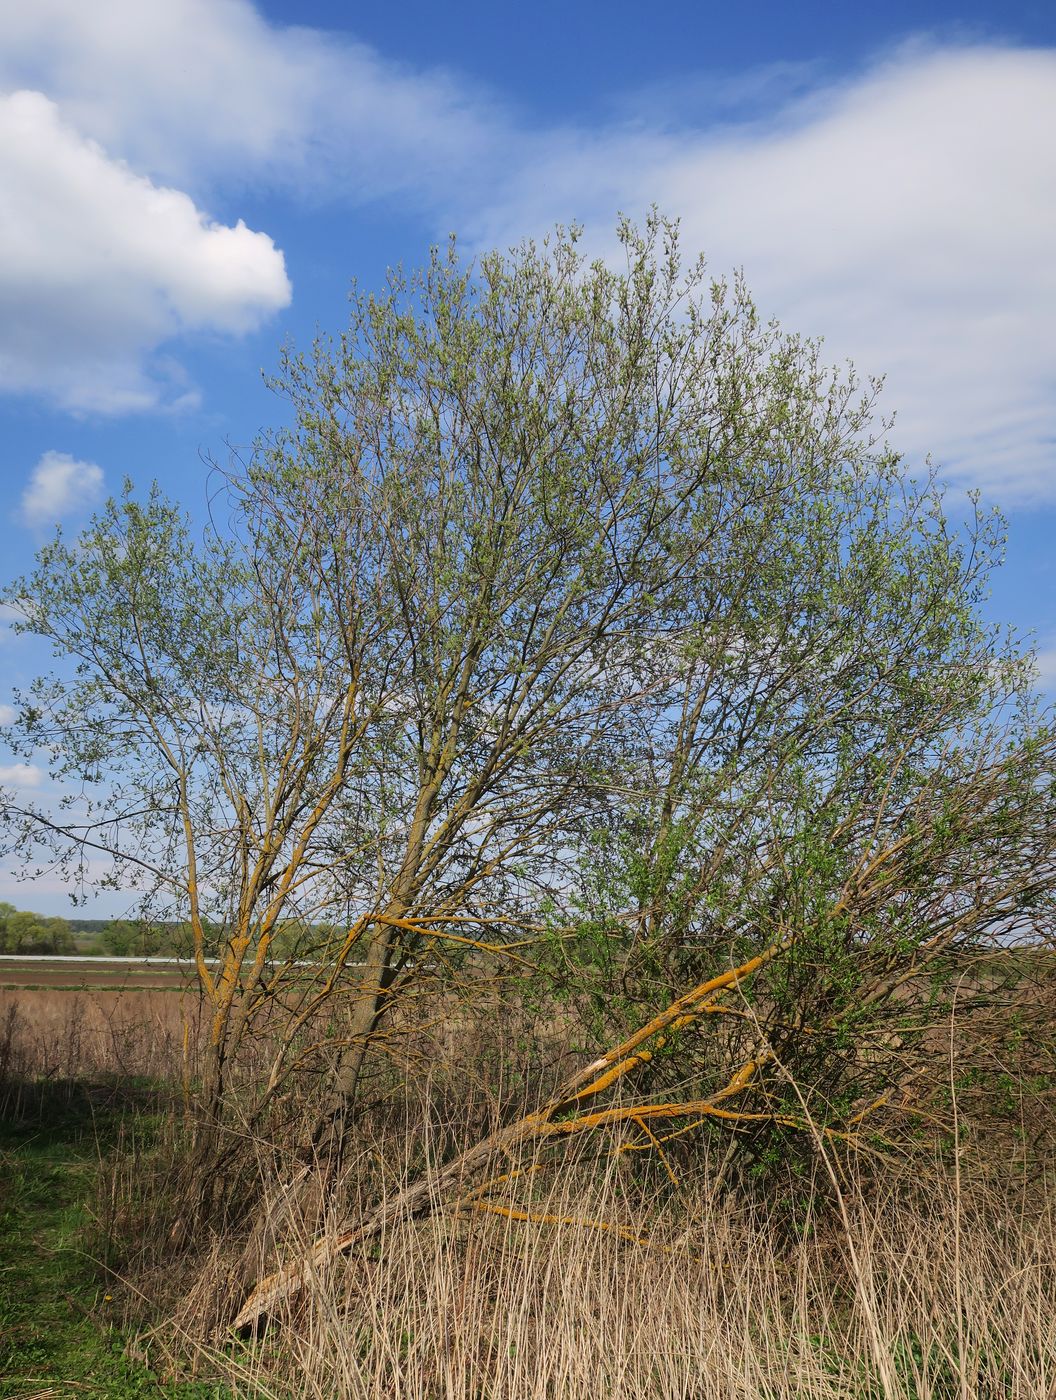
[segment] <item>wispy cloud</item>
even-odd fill
[[[652,201],[682,218],[687,244],[706,253],[717,275],[742,266],[762,308],[796,330],[825,337],[830,356],[888,376],[887,409],[900,413],[893,441],[917,458],[930,449],[951,477],[1009,500],[1056,500],[1056,339],[1056,170],[1050,134],[1056,127],[1056,50],[913,42],[838,80],[804,64],[683,84],[673,100],[625,93],[609,120],[587,125],[533,126],[479,87],[444,71],[401,67],[347,36],[273,25],[247,0],[115,0],[90,8],[69,0],[36,0],[0,15],[0,85],[44,92],[57,106],[33,117],[138,190],[123,224],[137,229],[129,310],[117,318],[107,387],[94,386],[85,356],[71,369],[64,399],[136,404],[160,397],[147,366],[151,349],[178,331],[209,325],[233,330],[283,304],[289,293],[280,255],[262,234],[210,225],[197,208],[210,189],[313,187],[316,197],[354,203],[397,196],[432,221],[438,235],[457,227],[473,246],[512,243],[557,221],[583,220],[603,250],[617,210],[640,215]],[[42,305],[40,344],[58,345],[67,323],[53,310],[65,293],[77,308],[72,343],[79,345],[116,290],[105,278],[98,298],[86,291],[92,270],[69,248],[69,277],[22,274]],[[163,240],[157,264],[141,260],[156,231],[146,207],[170,200],[179,247]],[[157,182],[197,190],[194,201]]]
[[[12,625],[20,619],[21,615],[12,605],[5,603],[0,603],[0,645],[4,644],[15,635],[12,630]]]
[[[951,475],[1011,500],[1056,498],[1056,346],[1051,329],[1056,311],[1056,168],[1050,134],[1056,127],[1056,52],[987,47],[941,49],[913,44],[852,79],[822,85],[754,116],[705,128],[631,128],[561,133],[539,139],[533,160],[513,171],[474,225],[476,238],[500,243],[559,218],[580,217],[591,229],[609,224],[614,207],[639,214],[652,202],[681,217],[688,245],[705,251],[716,274],[742,266],[762,308],[798,331],[823,336],[833,359],[853,358],[864,373],[887,375],[886,408],[899,411],[893,442],[919,457],[930,450]]]
[[[102,497],[104,478],[102,469],[96,464],[79,460],[65,453],[50,451],[42,456],[32,470],[21,497],[21,516],[25,523],[34,528],[50,527],[62,521],[86,514]]]
[[[1035,655],[1035,663],[1038,673],[1038,683],[1043,690],[1056,691],[1056,645],[1039,649]]]

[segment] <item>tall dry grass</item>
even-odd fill
[[[1008,1195],[969,1200],[934,1186],[913,1204],[903,1195],[868,1199],[848,1189],[843,1219],[812,1214],[803,1201],[803,1231],[790,1237],[784,1222],[734,1213],[704,1196],[656,1210],[641,1201],[634,1210],[617,1171],[589,1186],[575,1176],[554,1182],[531,1202],[534,1212],[620,1224],[652,1236],[647,1246],[590,1225],[528,1222],[466,1209],[398,1223],[369,1255],[343,1261],[323,1275],[255,1341],[234,1345],[216,1334],[203,1345],[204,1322],[231,1287],[228,1249],[216,1241],[184,1303],[148,1343],[155,1364],[222,1377],[236,1395],[322,1400],[637,1400],[649,1397],[829,1400],[1035,1400],[1056,1395],[1056,1221],[1050,1208]]]
[[[253,1280],[306,1248],[315,1223],[272,1210],[297,1162],[291,1152],[302,1131],[294,1101],[285,1135],[244,1133],[230,1167],[250,1212],[282,1223],[252,1241],[217,1217],[189,1241],[178,1233],[186,1196],[187,1122],[175,1091],[170,1106],[133,1117],[102,1163],[93,1232],[85,1246],[108,1272],[145,1357],[163,1372],[221,1379],[235,1396],[304,1400],[706,1400],[1056,1400],[1056,1199],[1051,1178],[1018,1162],[1018,1139],[1007,1141],[1006,1170],[972,1171],[973,1155],[987,1148],[986,1128],[965,1101],[953,1140],[932,1161],[922,1152],[911,1175],[854,1178],[819,1149],[815,1180],[790,1180],[761,1201],[711,1191],[709,1163],[676,1188],[657,1167],[632,1166],[601,1140],[555,1171],[549,1162],[472,1200],[475,1183],[467,1183],[462,1205],[445,1198],[427,1218],[400,1220],[370,1250],[332,1264],[250,1340],[233,1338],[227,1325]],[[396,1070],[375,1085],[328,1229],[390,1197],[458,1146],[530,1106],[556,1072],[544,1036],[522,1027],[500,1045],[492,1022],[478,1043],[466,1023],[458,1048],[414,1059],[433,1066],[422,1078]],[[119,1036],[92,1044],[114,1068],[138,1047],[151,1067],[174,1083],[185,1063],[183,1043],[156,1033],[153,1044],[126,1045]],[[63,1066],[76,1062],[75,1020],[52,1024]],[[11,1023],[8,1070],[32,1042]]]
[[[134,1281],[128,1321],[166,1318],[143,1332],[144,1354],[164,1373],[222,1378],[235,1396],[298,1400],[725,1400],[1039,1400],[1056,1396],[1056,1212],[1051,1181],[1037,1176],[957,1173],[943,1161],[877,1189],[875,1174],[852,1180],[845,1164],[819,1160],[815,1181],[790,1182],[773,1199],[749,1205],[708,1191],[709,1169],[678,1191],[600,1150],[556,1173],[549,1162],[520,1162],[521,1175],[480,1196],[468,1182],[461,1201],[437,1200],[429,1217],[396,1222],[370,1249],[328,1266],[253,1339],[235,1339],[228,1325],[249,1285],[281,1260],[306,1251],[311,1223],[286,1218],[279,1237],[262,1237],[248,1260],[244,1240],[221,1233],[175,1262],[166,1248],[166,1171],[177,1186],[177,1152],[152,1150],[113,1166],[107,1229],[124,1240],[114,1266]],[[466,1133],[466,1121],[441,1119],[437,1105],[450,1103],[425,1087],[363,1134],[346,1170],[340,1218],[369,1208],[414,1180]],[[283,1187],[275,1175],[260,1190],[273,1203]],[[257,1170],[275,1162],[261,1144]]]
[[[0,989],[0,1079],[74,1080],[101,1077],[180,1079],[188,1050],[196,1050],[202,1017],[199,998],[176,990],[88,988],[75,990],[45,986]]]

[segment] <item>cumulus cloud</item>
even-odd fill
[[[240,220],[233,228],[211,222],[184,192],[154,184],[64,122],[56,104],[38,92],[22,91],[0,98],[0,188],[5,217],[0,218],[0,388],[42,393],[69,409],[110,412],[149,407],[172,398],[165,379],[149,362],[153,351],[164,341],[189,331],[244,332],[290,301],[290,290],[282,255],[267,235],[249,230]]]
[[[239,335],[289,303],[291,292],[282,255],[267,234],[211,221],[200,206],[220,191],[228,201],[251,185],[312,186],[360,199],[399,191],[445,190],[493,141],[480,102],[443,74],[415,73],[386,62],[366,46],[312,29],[272,27],[247,0],[106,0],[88,8],[74,0],[36,0],[28,6],[0,6],[0,390],[43,394],[67,410],[113,413],[196,402],[166,344],[174,338],[208,330]]]
[[[0,88],[31,88],[52,100],[21,98],[24,119],[48,153],[43,169],[94,164],[127,205],[107,223],[108,198],[68,193],[69,181],[51,180],[44,201],[22,170],[13,188],[52,234],[47,270],[22,266],[41,316],[19,316],[21,342],[0,363],[0,382],[42,381],[62,331],[73,332],[50,372],[67,404],[132,407],[164,397],[144,359],[166,336],[207,325],[229,331],[253,323],[290,296],[280,256],[264,235],[209,224],[184,189],[203,202],[212,188],[314,187],[315,196],[351,203],[398,195],[433,220],[438,236],[455,226],[476,246],[514,242],[559,220],[611,231],[617,210],[641,215],[651,202],[682,218],[688,246],[705,251],[716,274],[742,266],[763,310],[806,334],[823,335],[833,359],[853,358],[865,374],[887,374],[886,409],[899,412],[893,442],[917,458],[930,449],[950,476],[1007,500],[1056,500],[1056,340],[1056,169],[1049,134],[1056,126],[1056,50],[912,42],[838,81],[807,64],[685,83],[670,101],[653,92],[620,95],[618,116],[591,125],[533,126],[480,89],[445,72],[401,67],[347,36],[271,24],[249,0],[108,0],[90,8],[71,0],[0,8]],[[132,279],[110,276],[128,241]],[[30,236],[6,234],[25,263]],[[85,252],[73,237],[87,204]],[[87,349],[102,334],[104,372]],[[122,231],[111,262],[105,233]]]
[[[65,453],[50,450],[43,455],[33,469],[21,497],[21,516],[25,523],[36,528],[52,526],[63,520],[85,514],[101,499],[104,479],[102,469],[96,464],[79,460]]]
[[[17,716],[16,710],[9,704],[0,703],[0,725],[8,725],[12,724]]]
[[[5,786],[17,789],[36,788],[40,786],[44,778],[44,771],[35,764],[16,763],[7,765],[0,765],[0,786]]]

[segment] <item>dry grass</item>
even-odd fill
[[[1056,1210],[1051,1181],[1009,1172],[997,1191],[991,1170],[971,1179],[936,1161],[925,1178],[853,1182],[837,1164],[819,1159],[816,1182],[793,1183],[759,1209],[708,1194],[706,1163],[695,1186],[665,1189],[661,1173],[644,1177],[622,1157],[584,1157],[560,1173],[522,1161],[520,1175],[479,1197],[509,1214],[475,1208],[476,1183],[468,1183],[461,1202],[437,1201],[430,1217],[401,1220],[367,1251],[333,1263],[251,1341],[237,1341],[227,1327],[251,1283],[282,1259],[303,1253],[311,1232],[295,1220],[247,1261],[242,1241],[220,1236],[176,1267],[164,1250],[132,1261],[139,1319],[167,1317],[144,1338],[148,1355],[164,1373],[221,1377],[236,1396],[300,1400],[722,1400],[1039,1400],[1056,1396]],[[466,1121],[441,1118],[442,1085],[425,1087],[374,1128],[348,1166],[342,1216],[354,1215],[399,1190],[466,1136]],[[164,1239],[164,1179],[144,1177],[131,1155],[113,1181],[112,1229],[156,1241]],[[136,1199],[139,1182],[139,1220],[122,1214]],[[156,1214],[142,1214],[145,1194]]]
[[[478,1199],[499,1209],[479,1210],[468,1182],[462,1206],[445,1199],[428,1219],[403,1219],[369,1250],[331,1265],[253,1341],[238,1341],[226,1328],[252,1281],[307,1244],[308,1223],[288,1219],[247,1258],[245,1238],[220,1229],[173,1248],[185,1190],[185,1126],[178,1115],[135,1120],[103,1168],[93,1252],[123,1279],[126,1320],[142,1332],[146,1354],[161,1371],[221,1378],[236,1396],[297,1400],[682,1400],[1056,1400],[1056,1200],[1050,1179],[1017,1166],[1022,1134],[990,1153],[985,1172],[967,1169],[988,1141],[985,1122],[974,1123],[970,1091],[958,1125],[965,1148],[914,1180],[849,1182],[844,1169],[818,1155],[816,1181],[791,1184],[751,1211],[707,1192],[708,1164],[676,1190],[659,1169],[606,1154],[603,1141],[561,1171],[524,1172]],[[556,1072],[539,1027],[523,1027],[500,1045],[493,1020],[480,1035],[465,1021],[457,1048],[422,1045],[413,1065],[430,1059],[435,1072],[420,1080],[393,1067],[388,1090],[381,1084],[346,1174],[341,1218],[377,1204],[497,1120],[523,1110]],[[184,1061],[182,998],[167,994],[21,993],[6,1039],[0,1013],[0,1061],[7,1043],[8,1073],[130,1073],[174,1080]],[[276,1138],[247,1138],[232,1169],[252,1213],[279,1197],[289,1165]],[[580,1223],[517,1219],[516,1213]],[[518,1063],[518,1046],[535,1047]]]
[[[558,1216],[617,1221],[653,1236],[647,1247],[590,1226],[537,1224],[465,1210],[394,1226],[376,1251],[333,1267],[257,1341],[242,1348],[193,1342],[231,1282],[223,1247],[217,1244],[181,1310],[151,1344],[152,1355],[223,1376],[236,1395],[335,1400],[640,1400],[644,1397],[853,1400],[1033,1400],[1056,1395],[1056,1223],[1051,1212],[1005,1198],[966,1203],[951,1189],[915,1204],[847,1197],[845,1226],[818,1220],[796,1240],[774,1222],[737,1216],[704,1199],[656,1210],[629,1208],[625,1183],[612,1171],[593,1190],[577,1179],[556,1182],[532,1207]]]
[[[185,1046],[197,1045],[201,1012],[198,994],[171,990],[137,988],[126,990],[98,987],[70,990],[53,987],[0,989],[0,1076],[53,1080],[102,1077],[173,1079],[179,1083]]]

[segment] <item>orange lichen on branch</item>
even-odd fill
[[[512,951],[512,945],[498,944],[453,933],[448,930],[430,926],[441,920],[423,920],[386,914],[378,914],[370,921],[413,933],[422,938],[442,940],[463,944],[494,955],[505,956],[536,971],[534,964]],[[523,940],[515,946],[526,946],[535,940]],[[443,922],[468,922],[452,917],[451,921],[443,918]]]
[[[791,1115],[763,1110],[723,1109],[707,1099],[681,1102],[667,1102],[606,1109],[549,1124],[540,1130],[543,1135],[574,1134],[578,1132],[629,1122],[641,1123],[645,1120],[663,1120],[691,1116],[701,1119],[715,1118],[730,1122],[770,1122],[797,1129],[808,1129],[810,1125]],[[832,1129],[823,1129],[827,1135],[853,1141],[852,1135]]]
[[[568,1226],[609,1232],[633,1243],[659,1248],[665,1252],[671,1252],[667,1246],[659,1245],[649,1236],[641,1234],[617,1223],[599,1219],[560,1215],[543,1211],[533,1211],[503,1203],[477,1199],[470,1203],[471,1208],[484,1212],[498,1215],[513,1220],[529,1223]]]
[[[681,1184],[659,1140],[645,1119],[636,1114],[633,1119],[635,1123],[645,1135],[657,1153],[668,1177],[674,1187],[679,1190]]]
[[[695,1120],[678,1128],[659,1136],[650,1133],[653,1141],[622,1143],[615,1151],[615,1156],[628,1152],[654,1151],[654,1145],[664,1145],[705,1125],[707,1117],[700,1117]]]
[[[687,1131],[712,1117],[734,1122],[775,1121],[802,1128],[800,1122],[783,1115],[720,1108],[719,1104],[749,1088],[768,1056],[760,1052],[740,1067],[723,1088],[708,1098],[679,1103],[643,1104],[598,1110],[559,1121],[556,1116],[605,1091],[636,1067],[647,1064],[671,1033],[718,1009],[717,995],[732,990],[775,958],[795,940],[790,936],[771,944],[765,951],[691,989],[613,1050],[571,1076],[545,1105],[484,1139],[432,1177],[423,1178],[346,1232],[317,1241],[305,1256],[258,1283],[235,1320],[235,1329],[251,1327],[279,1302],[298,1291],[315,1270],[379,1234],[392,1221],[427,1206],[447,1191],[461,1188],[467,1175],[484,1169],[502,1153],[510,1155],[532,1142],[544,1141],[618,1123],[632,1123],[651,1134],[645,1124],[689,1116],[695,1121],[678,1131]],[[485,1191],[536,1168],[507,1172],[462,1198],[464,1206],[535,1223],[570,1224],[615,1230],[635,1242],[650,1243],[647,1238],[608,1222],[596,1222],[529,1211],[482,1198]],[[421,922],[406,920],[417,934],[422,932]],[[654,1048],[641,1049],[652,1039]]]
[[[542,1163],[536,1163],[529,1167],[517,1169],[491,1178],[474,1188],[456,1203],[456,1208],[473,1204],[476,1200],[492,1190],[511,1181],[535,1174],[542,1170]]]
[[[743,979],[751,976],[789,946],[793,940],[788,938],[776,943],[746,962],[699,985],[686,993],[621,1044],[593,1063],[573,1079],[568,1092],[557,1108],[594,1096],[604,1091],[630,1071],[650,1061],[656,1051],[648,1050],[636,1054],[638,1047],[658,1036],[658,1047],[666,1043],[663,1033],[676,1031],[694,1023],[702,1016],[720,1010],[716,1002],[706,1000],[716,993],[734,990]]]

